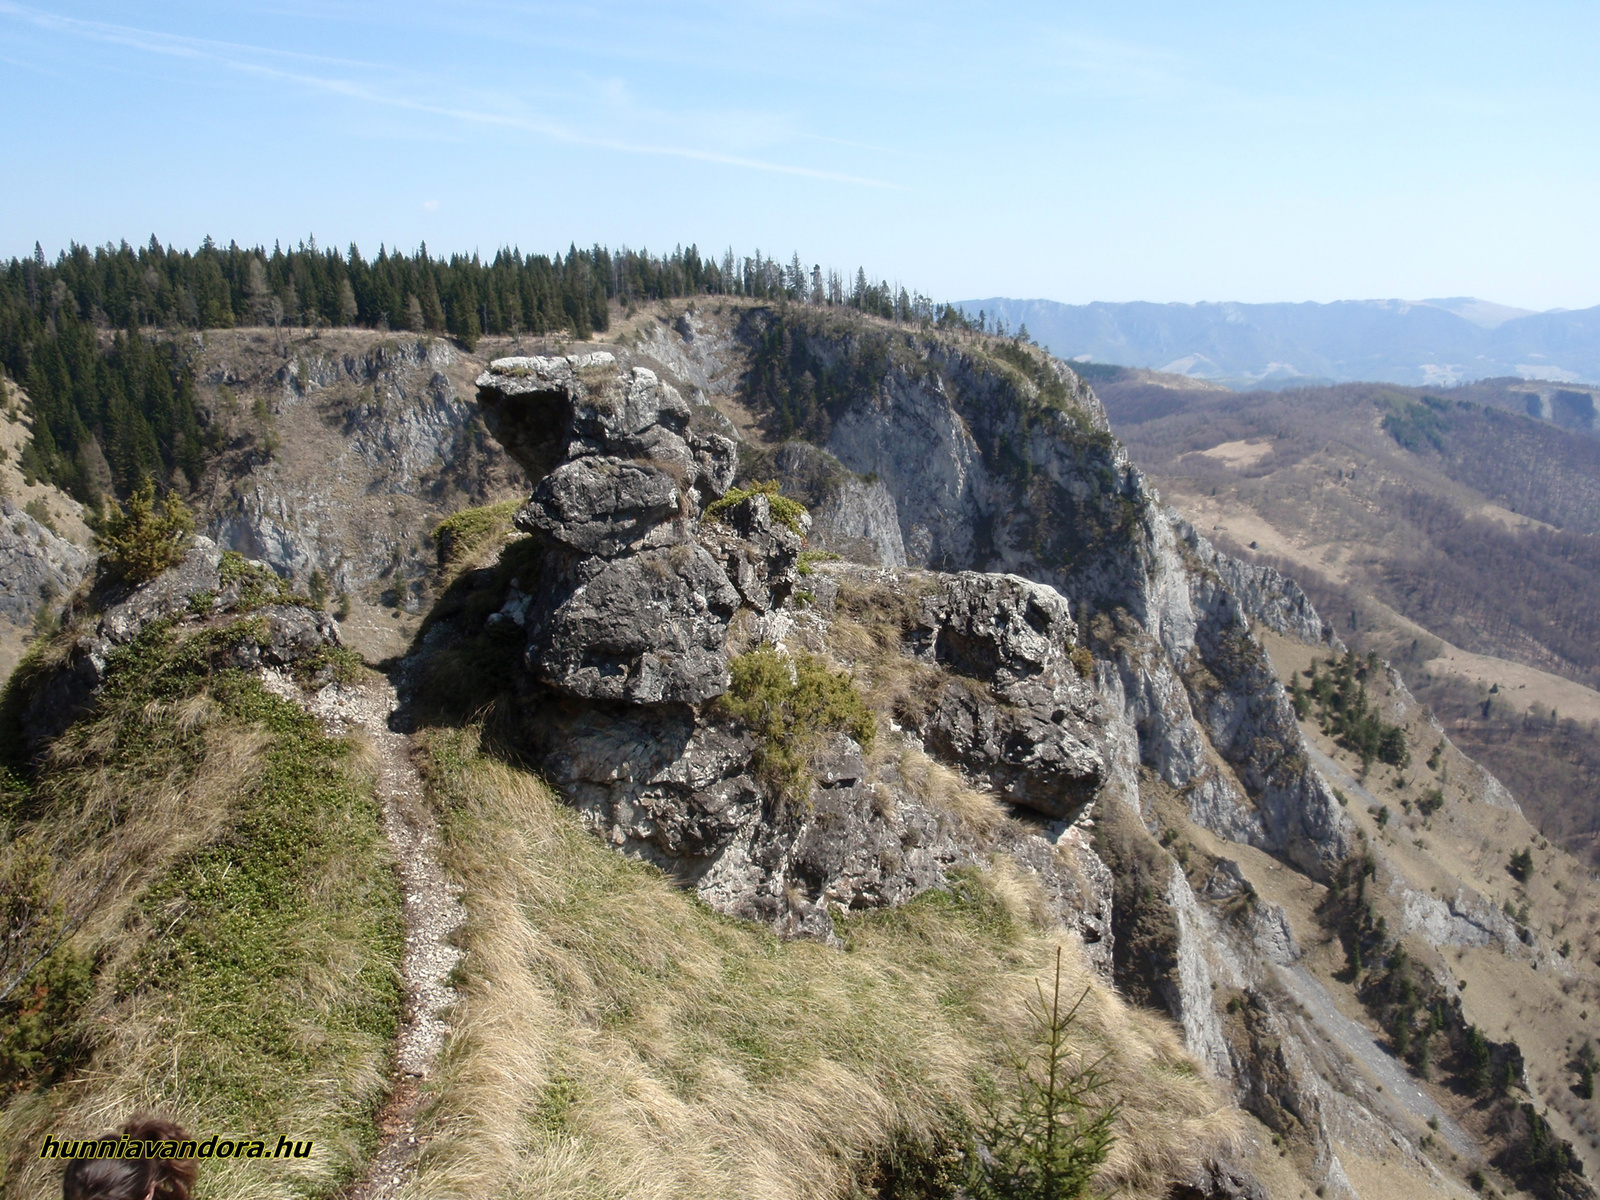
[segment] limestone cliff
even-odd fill
[[[471,382],[484,362],[445,340],[358,330],[300,333],[280,341],[261,331],[209,331],[184,350],[192,361],[209,433],[221,447],[187,497],[203,530],[223,548],[266,563],[284,579],[304,589],[315,574],[330,608],[340,608],[345,638],[374,660],[401,652],[430,600],[429,579],[437,557],[430,533],[439,520],[461,507],[500,500],[527,490],[521,471],[488,433],[472,400]]]
[[[726,413],[742,433],[740,482],[775,478],[814,509],[809,543],[849,561],[813,569],[806,610],[782,609],[750,624],[754,636],[829,649],[874,684],[878,649],[849,625],[869,611],[894,627],[898,655],[940,667],[941,679],[903,682],[892,704],[894,731],[961,778],[1060,845],[1092,840],[1102,854],[1091,859],[1119,900],[1098,951],[1135,967],[1185,1031],[1191,1050],[1293,1156],[1300,1173],[1328,1196],[1362,1195],[1345,1166],[1401,1146],[1406,1164],[1450,1192],[1426,1151],[1436,1135],[1460,1157],[1476,1153],[1472,1139],[1342,1016],[1322,983],[1301,965],[1304,941],[1325,936],[1306,914],[1374,849],[1322,771],[1256,631],[1335,653],[1342,650],[1292,579],[1221,555],[1161,502],[1109,433],[1100,403],[1068,367],[1018,344],[919,332],[792,306],[685,315],[623,357],[662,372]],[[989,612],[1011,587],[1047,588],[1022,624],[1080,664],[1085,679],[1036,659],[1006,664],[960,652],[962,610],[949,591],[970,578]],[[1475,925],[1444,903],[1416,894],[1407,901],[1406,927],[1478,938],[1493,919]],[[982,620],[990,647],[1021,626],[991,614]],[[1261,895],[1274,869],[1296,883],[1282,901]],[[890,901],[934,880],[927,874],[883,895]],[[743,386],[727,384],[742,347]],[[929,632],[932,611],[956,626]]]

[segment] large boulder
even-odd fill
[[[700,421],[676,390],[645,368],[621,370],[609,353],[569,357],[497,359],[478,381],[480,401],[491,429],[538,483],[515,523],[539,540],[544,550],[531,603],[514,617],[527,634],[525,662],[537,680],[565,695],[584,700],[641,704],[698,704],[727,688],[726,631],[740,600],[721,564],[694,539],[695,520],[708,502],[726,493],[738,462],[736,445],[712,423]]]
[[[1053,818],[1072,819],[1097,795],[1106,777],[1105,716],[1086,671],[1093,659],[1077,647],[1077,630],[1066,601],[1054,588],[1015,576],[963,572],[949,576],[921,602],[919,622],[907,635],[918,658],[944,668],[940,685],[910,717],[930,749],[982,780],[1008,801]]]
[[[699,545],[681,544],[606,560],[598,557],[573,561],[550,555],[525,626],[528,633],[527,664],[541,681],[567,694],[585,699],[643,704],[700,703],[724,692],[728,685],[726,630],[740,601],[718,563]]]

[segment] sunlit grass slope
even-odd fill
[[[982,1081],[995,1076],[1007,1041],[1027,1035],[1026,1004],[1053,958],[1056,937],[1029,924],[1029,884],[1001,862],[895,910],[840,922],[846,948],[780,941],[762,928],[718,916],[655,869],[617,856],[535,777],[482,752],[475,729],[426,731],[421,765],[444,831],[446,862],[463,884],[468,911],[454,1035],[433,1093],[430,1146],[409,1196],[509,1197],[774,1198],[893,1194],[894,1165],[936,1155],[974,1107]],[[1187,1058],[1167,1022],[1131,1009],[1091,977],[1069,943],[1066,991],[1090,990],[1081,1025],[1084,1055],[1105,1061],[1113,1081],[1106,1096],[1124,1104],[1105,1178],[1129,1196],[1164,1195],[1175,1172],[1235,1137],[1233,1117]]]

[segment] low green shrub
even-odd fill
[[[752,496],[767,495],[773,517],[798,535],[801,531],[800,519],[807,511],[804,505],[791,498],[781,495],[778,480],[754,481],[746,488],[733,487],[723,496],[706,507],[704,514],[705,519],[719,519],[730,509]]]
[[[269,568],[260,563],[251,561],[234,551],[224,551],[219,566],[219,579],[223,586],[240,585],[239,598],[234,610],[242,613],[270,604],[286,604],[300,602],[286,582]]]
[[[461,510],[441,520],[431,532],[437,547],[438,562],[441,568],[464,560],[494,537],[509,532],[512,527],[512,521],[522,501],[514,498],[491,505]]]
[[[1079,675],[1086,679],[1093,679],[1094,675],[1095,661],[1092,651],[1086,646],[1081,645],[1074,648],[1070,653],[1070,658]]]
[[[875,734],[875,718],[848,675],[830,670],[822,658],[803,652],[788,658],[771,646],[765,645],[730,661],[731,689],[716,702],[720,711],[748,726],[757,738],[756,764],[762,776],[782,797],[803,801],[809,793],[809,757],[826,731],[846,732],[865,748],[871,748]]]

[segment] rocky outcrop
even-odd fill
[[[1478,948],[1495,944],[1514,957],[1523,957],[1528,953],[1523,934],[1516,922],[1481,897],[1458,888],[1455,896],[1448,901],[1413,889],[1401,889],[1401,929],[1403,933],[1416,934],[1434,948],[1453,947]]]
[[[1097,678],[1113,729],[1131,730],[1138,742],[1126,752],[1186,797],[1192,818],[1226,838],[1254,843],[1323,878],[1350,851],[1352,832],[1329,789],[1306,760],[1287,696],[1249,630],[1247,608],[1222,577],[1226,571],[1248,585],[1259,609],[1310,629],[1316,615],[1294,585],[1225,561],[1162,511],[1158,499],[1109,433],[1103,410],[1089,389],[1062,364],[1041,364],[1038,379],[1022,381],[995,362],[937,339],[863,346],[864,332],[838,337],[819,324],[791,331],[817,363],[835,368],[880,356],[883,372],[874,395],[833,414],[826,451],[852,472],[884,481],[896,503],[907,561],[946,570],[1000,570],[1052,585],[1071,601],[1094,655],[1108,666]]]
[[[1167,1200],[1269,1200],[1266,1192],[1248,1170],[1231,1162],[1211,1160],[1174,1182]]]
[[[715,519],[701,523],[697,533],[700,543],[718,560],[744,606],[761,615],[778,609],[789,600],[799,583],[799,563],[807,517],[801,516],[793,529],[774,516],[770,497],[757,492],[721,511]]]
[[[1322,623],[1300,589],[1277,572],[1224,557],[1169,512],[1111,436],[1100,403],[1066,366],[1001,348],[814,316],[792,308],[747,316],[752,347],[782,346],[789,387],[804,385],[800,373],[860,383],[849,402],[831,403],[811,451],[780,450],[787,472],[751,464],[797,490],[828,476],[879,481],[892,499],[907,563],[944,572],[1003,572],[1052,588],[1070,608],[1092,680],[1096,710],[1078,710],[1083,730],[1067,743],[1096,751],[1100,794],[1168,842],[1173,804],[1220,838],[1252,845],[1325,882],[1357,844],[1353,828],[1307,754],[1286,694],[1251,631],[1252,623],[1312,642],[1323,638]],[[1311,1147],[1312,1175],[1335,1195],[1344,1187],[1322,1098],[1365,1111],[1343,1097],[1339,1051],[1296,1015],[1274,973],[1296,971],[1301,942],[1285,910],[1238,886],[1230,894],[1196,898],[1175,856],[1152,841],[1146,849],[1162,867],[1129,900],[1161,910],[1155,923],[1176,924],[1173,968],[1161,993],[1196,1055],[1272,1128]],[[1008,785],[1006,735],[1035,730],[1039,707],[1004,703],[987,663],[968,675],[951,661],[900,718],[930,750],[997,795]],[[1118,919],[1133,935],[1143,928],[1136,914]],[[919,615],[901,619],[908,628],[933,625]],[[1030,734],[1029,754],[1053,743]]]
[[[909,715],[928,748],[1010,802],[1050,817],[1072,819],[1096,798],[1107,777],[1104,743],[1106,717],[1087,675],[1093,659],[1077,645],[1077,631],[1064,598],[1053,588],[1013,576],[963,572],[948,577],[921,602],[917,623],[906,635],[916,657],[945,668],[945,683]]]
[[[763,922],[791,935],[831,937],[834,913],[897,904],[945,880],[949,869],[1005,852],[1038,886],[1041,905],[1081,935],[1092,962],[1109,970],[1111,879],[1075,825],[1105,780],[1102,720],[1067,603],[1053,588],[1014,577],[960,574],[931,587],[898,571],[881,573],[915,615],[901,650],[952,683],[931,694],[911,730],[882,732],[905,743],[901,755],[871,756],[843,732],[831,732],[807,748],[807,785],[798,796],[778,789],[760,773],[757,735],[709,702],[727,689],[730,626],[737,610],[750,617],[745,636],[826,645],[835,577],[819,572],[803,584],[798,559],[811,518],[758,489],[729,494],[737,452],[728,427],[704,407],[691,407],[652,371],[595,356],[499,360],[478,381],[485,418],[538,482],[516,523],[536,540],[536,569],[518,573],[490,624],[519,629],[533,708],[524,730],[541,768],[596,832],[623,852],[658,864],[723,912]],[[1044,829],[1011,822],[977,832],[937,806],[904,771],[903,753],[919,757],[925,748],[986,790],[1057,822]],[[802,456],[797,461],[834,474],[827,495],[839,495],[837,465]]]
[[[1171,509],[1165,514],[1201,568],[1215,573],[1223,586],[1237,601],[1242,612],[1249,618],[1280,634],[1314,644],[1336,641],[1332,628],[1324,623],[1299,584],[1271,566],[1245,562],[1219,551]]]
[[[787,806],[770,794],[751,768],[756,746],[749,734],[732,723],[699,717],[688,706],[569,707],[553,713],[538,737],[544,770],[596,831],[620,850],[656,864],[691,887],[716,910],[771,925],[789,936],[831,937],[833,912],[894,905],[942,881],[947,866],[964,857],[933,812],[899,789],[890,803],[870,775],[859,746],[842,735],[831,740],[813,760],[815,784],[806,803]]]
[[[544,546],[534,604],[523,614],[527,664],[540,682],[571,697],[642,704],[699,703],[721,693],[727,687],[726,631],[740,598],[718,561],[694,537],[694,522],[703,505],[727,492],[738,456],[734,442],[719,433],[692,426],[690,407],[674,389],[643,367],[619,373],[609,353],[576,357],[499,359],[478,379],[480,401],[493,430],[539,483],[516,524]]]
[[[181,562],[134,589],[112,584],[100,599],[100,612],[76,617],[63,643],[50,648],[25,685],[27,697],[19,716],[25,747],[33,753],[59,734],[94,701],[116,652],[135,642],[152,625],[169,622],[185,632],[229,628],[236,632],[221,648],[224,665],[247,669],[263,666],[285,668],[341,645],[337,624],[328,613],[291,602],[286,590],[266,565],[228,557],[209,539],[198,536]]]
[[[92,557],[87,551],[55,533],[8,499],[0,498],[0,615],[20,626],[30,625],[40,605],[66,596],[75,589],[89,568]]]

